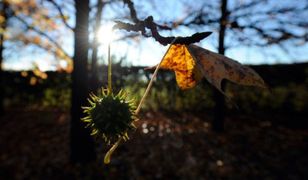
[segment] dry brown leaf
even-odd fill
[[[243,65],[236,61],[232,59],[217,53],[215,53],[195,45],[188,45],[186,47],[195,61],[198,68],[201,72],[204,77],[220,91],[224,93],[221,87],[221,83],[224,78],[238,84],[252,86],[256,86],[266,88],[266,86],[262,78],[252,69],[248,67]]]
[[[165,57],[161,63],[161,68],[175,71],[176,79],[178,86],[182,89],[186,89],[193,88],[201,78],[202,75],[214,86],[220,91],[224,94],[224,93],[221,87],[221,83],[224,78],[238,84],[242,85],[255,86],[266,88],[266,86],[262,78],[252,69],[248,67],[243,65],[236,61],[225,56],[210,51],[195,45],[189,45],[173,44],[170,48]]]

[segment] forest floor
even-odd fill
[[[204,115],[193,115],[188,113],[174,114],[165,114],[157,112],[144,112],[138,123],[138,130],[131,136],[131,140],[121,145],[114,154],[109,165],[103,165],[102,160],[107,148],[102,144],[97,146],[98,156],[97,161],[85,166],[69,164],[69,117],[68,112],[55,111],[19,110],[10,110],[1,118],[0,135],[0,179],[117,179],[217,179],[308,179],[308,128],[296,129],[278,125],[272,123],[273,116],[262,118],[235,115],[226,117],[225,133],[216,133],[211,130],[210,124],[211,118]]]

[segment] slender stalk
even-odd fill
[[[111,92],[112,92],[112,65],[110,51],[110,43],[108,43],[108,91]]]
[[[175,38],[168,48],[161,60],[159,64],[157,65],[152,77],[145,91],[145,93],[144,93],[142,98],[141,99],[135,112],[136,114],[136,116],[139,112],[143,103],[151,88],[154,80],[157,75],[159,69],[163,60],[167,54],[172,45],[176,38]]]
[[[142,99],[141,99],[135,112],[136,114],[136,116],[139,112],[143,103],[151,88],[154,80],[157,74],[163,60],[167,54],[169,50],[173,44],[176,40],[178,38],[175,38],[169,46],[167,50],[164,55],[160,61],[161,62],[157,65],[152,77],[148,85],[144,94],[143,95]],[[119,145],[123,138],[119,138],[117,142],[112,146],[106,154],[104,158],[104,162],[105,164],[109,164],[110,162],[110,158],[112,154]]]
[[[104,158],[104,162],[105,164],[109,164],[110,162],[111,156],[112,154],[119,145],[122,139],[123,138],[119,138],[117,142],[112,146],[106,154]]]

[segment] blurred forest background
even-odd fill
[[[0,108],[0,179],[249,179],[308,179],[308,173],[308,64],[307,60],[308,20],[308,5],[307,1],[243,0],[214,0],[193,2],[186,0],[172,1],[90,0],[77,1],[43,0],[0,0],[0,50],[1,60],[0,81],[1,85]],[[270,90],[239,86],[230,82],[224,83],[226,93],[233,97],[231,101],[227,100],[204,79],[196,88],[183,91],[178,88],[173,72],[160,70],[141,112],[137,130],[131,136],[131,140],[122,144],[112,157],[111,164],[103,165],[103,157],[108,148],[102,141],[92,139],[80,120],[83,115],[81,106],[86,105],[87,94],[107,85],[106,47],[99,39],[107,39],[110,33],[99,30],[111,23],[119,25],[128,23],[136,29],[122,28],[113,47],[126,47],[126,50],[114,51],[111,47],[113,66],[113,83],[116,90],[122,88],[129,92],[130,96],[140,100],[153,73],[144,65],[156,65],[163,54],[151,64],[147,57],[139,62],[135,60],[144,47],[156,57],[155,52],[166,49],[156,37],[184,36],[203,31],[212,31],[213,35],[202,41],[208,41],[204,45],[221,54],[236,53],[235,58],[244,56],[242,51],[249,50],[251,67],[263,77]],[[152,23],[158,34],[148,27],[145,23]],[[261,56],[270,62],[256,63]],[[150,16],[154,16],[154,21],[150,21]],[[154,44],[144,44],[149,41]]]

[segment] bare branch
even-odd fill
[[[134,7],[134,3],[130,0],[123,0],[124,4],[127,4],[130,11],[130,13],[131,19],[132,19],[134,23],[139,23],[140,21],[137,16],[137,15],[136,11]]]
[[[153,23],[153,18],[150,16],[143,21],[141,21],[136,24],[125,23],[118,21],[116,21],[116,25],[112,28],[117,29],[122,29],[128,31],[140,32],[146,37],[152,37],[161,44],[165,46],[166,45],[170,44],[175,38],[174,36],[169,37],[165,37],[160,35],[157,30],[157,27],[155,23]],[[173,43],[178,44],[184,44],[188,45],[189,44],[198,42],[203,39],[209,36],[212,32],[203,32],[201,33],[196,33],[191,36],[187,37],[178,37],[176,41]],[[145,33],[147,28],[151,30],[152,35],[150,36]]]
[[[140,24],[140,21],[137,16],[136,9],[135,11],[134,3],[130,0],[123,0],[124,4],[127,4],[130,11],[130,16],[134,23],[138,24],[139,22]],[[168,26],[156,24],[157,23],[153,22],[159,29],[166,30],[172,30],[172,28],[168,27]]]
[[[142,20],[138,19],[137,14],[132,1],[130,0],[123,0],[124,3],[127,4],[130,11],[130,15],[132,19],[135,24],[126,23],[119,21],[115,21],[116,23],[113,28],[114,29],[122,29],[128,31],[141,32],[142,35],[146,37],[152,37],[161,44],[164,45],[170,44],[175,38],[174,36],[168,37],[161,36],[158,31],[158,29],[172,29],[165,26],[162,26],[155,23],[152,16],[147,17],[145,20]],[[197,42],[205,38],[211,34],[211,32],[204,32],[200,33],[196,33],[189,37],[178,37],[176,41],[173,43],[180,44],[189,44]],[[151,30],[151,35],[147,35],[147,29]]]
[[[58,4],[53,0],[46,0],[49,2],[53,4],[54,6],[58,11],[63,22],[66,27],[73,31],[75,29],[69,25],[65,17],[65,15],[64,15],[62,10],[59,4]]]
[[[255,0],[245,4],[238,6],[234,8],[229,11],[230,15],[228,21],[224,22],[228,25],[228,30],[233,31],[232,36],[238,37],[238,39],[244,38],[246,43],[248,43],[248,39],[252,37],[251,34],[247,36],[247,34],[242,30],[253,30],[254,34],[253,37],[258,37],[258,41],[249,41],[252,45],[261,46],[273,45],[282,43],[293,40],[300,40],[307,41],[307,33],[303,33],[308,26],[308,22],[305,18],[301,18],[301,15],[308,11],[308,5],[299,6],[281,7],[274,7],[270,9],[257,8],[261,5],[267,4],[268,0]],[[214,17],[210,18],[208,12],[201,8],[201,10],[196,12],[191,13],[190,17],[194,17],[188,22],[182,23],[179,25],[190,26],[204,26],[212,24],[219,24],[219,19]],[[271,24],[275,24],[275,26],[266,26],[265,23]]]
[[[267,0],[255,0],[257,1],[252,1],[249,3],[242,5],[238,6],[231,10],[232,11],[236,11],[246,9],[248,9],[255,6],[260,4],[261,3],[266,3],[269,1]]]
[[[26,29],[29,29],[33,31],[46,38],[47,39],[59,49],[63,52],[65,56],[70,57],[66,51],[59,45],[61,44],[59,44],[44,32],[30,25],[22,18],[15,14],[14,14],[13,18],[14,17],[22,23],[28,28]]]

